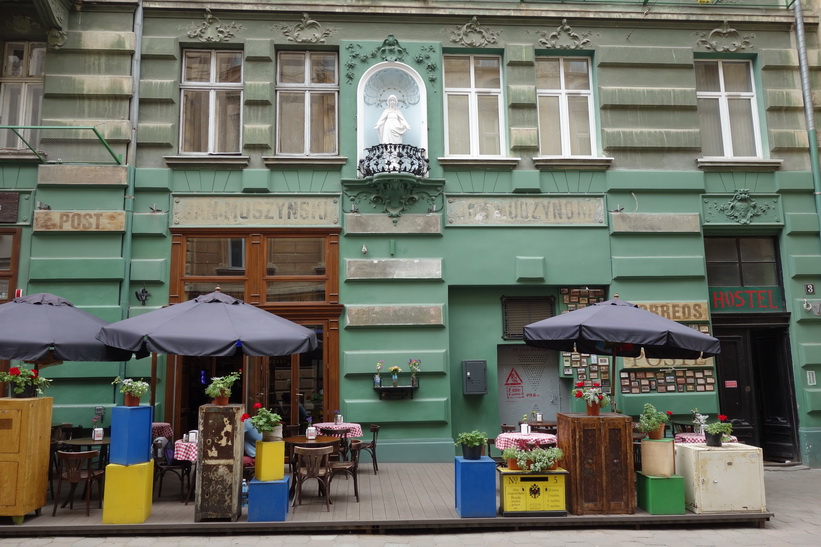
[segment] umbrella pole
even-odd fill
[[[150,404],[152,408],[155,406],[156,400],[157,369],[157,353],[152,351],[151,358],[151,389]]]

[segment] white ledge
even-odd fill
[[[249,156],[235,155],[185,155],[181,156],[164,156],[165,163],[169,167],[190,167],[194,166],[209,167],[238,168],[243,168],[249,166]]]
[[[553,157],[542,156],[544,157],[533,157],[533,163],[539,169],[562,170],[572,170],[601,171],[609,169],[614,160],[612,157]]]
[[[458,167],[469,166],[473,167],[510,168],[515,168],[520,163],[520,158],[516,157],[441,157],[436,159],[440,165],[444,167]]]
[[[307,166],[311,165],[318,166],[328,165],[337,166],[341,166],[347,163],[348,158],[343,156],[280,156],[263,156],[262,159],[265,165],[269,167],[279,165],[303,165]]]
[[[699,168],[706,172],[727,171],[768,172],[772,172],[779,169],[783,163],[783,160],[777,159],[765,159],[749,158],[745,159],[727,158],[718,158],[710,157],[708,158],[699,158],[696,160]]]

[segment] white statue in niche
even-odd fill
[[[381,144],[401,144],[403,141],[403,135],[410,127],[404,116],[397,107],[398,100],[395,94],[388,97],[388,104],[375,126]]]

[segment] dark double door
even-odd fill
[[[764,460],[779,462],[795,462],[799,460],[794,388],[789,351],[787,327],[783,326],[715,324],[713,333],[721,342],[721,354],[716,358],[719,387],[720,409],[733,423],[733,433],[742,442],[763,448]]]

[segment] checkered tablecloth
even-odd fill
[[[544,444],[557,443],[557,435],[541,433],[531,433],[527,435],[523,435],[520,433],[500,433],[495,440],[496,449],[503,450],[510,447],[523,448],[528,444]]]
[[[176,440],[174,446],[174,459],[179,460],[185,460],[195,462],[197,461],[197,451],[198,443],[185,442],[181,440]]]
[[[686,443],[705,444],[705,436],[702,434],[691,433],[679,433],[675,435],[675,443]],[[730,442],[738,442],[737,437],[730,435]]]
[[[319,428],[334,430],[349,428],[350,430],[349,437],[361,437],[363,434],[360,424],[356,423],[352,423],[344,422],[340,424],[336,424],[331,422],[321,422],[321,423],[312,424],[319,430]]]
[[[152,422],[152,439],[156,439],[158,437],[166,437],[170,439],[173,437],[173,431],[170,423],[162,422]]]

